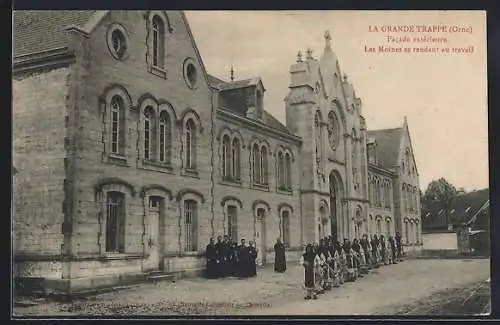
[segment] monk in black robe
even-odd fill
[[[402,261],[403,252],[402,243],[402,238],[400,233],[398,231],[395,236],[396,245],[398,254],[398,260],[401,261]]]
[[[380,266],[379,265],[378,248],[379,243],[378,239],[376,235],[373,235],[372,239],[370,243],[372,250],[372,259],[375,266],[376,267]]]
[[[210,279],[218,278],[217,277],[217,269],[218,263],[217,256],[217,252],[215,244],[214,238],[210,238],[210,241],[206,248],[206,277]]]
[[[223,246],[224,244],[221,236],[218,236],[217,239],[217,243],[215,244],[216,256],[217,263],[217,267],[216,274],[217,272],[217,277],[222,277],[223,275],[223,264],[222,266],[223,260],[223,255],[224,250]]]
[[[386,252],[387,254],[386,245],[386,241],[384,236],[382,235],[380,235],[379,240],[380,244],[380,248],[381,260],[383,264],[387,265],[386,261],[387,259]]]
[[[238,272],[238,247],[237,243],[232,243],[231,242],[230,247],[228,254],[227,271],[228,276],[236,276]]]
[[[257,275],[256,266],[256,260],[258,255],[258,251],[254,246],[253,240],[249,242],[248,251],[248,256],[249,266],[248,273],[249,271],[249,276],[252,277]]]
[[[228,276],[229,270],[229,261],[230,257],[231,245],[228,235],[224,235],[224,240],[221,246],[221,275],[219,276],[223,277]]]
[[[279,238],[277,238],[277,242],[274,246],[275,255],[274,268],[275,272],[282,273],[286,271],[286,266],[285,247]]]
[[[396,246],[394,238],[391,235],[388,239],[390,247],[391,247],[392,257],[392,262],[393,264],[397,264],[396,257],[397,252],[396,251]]]
[[[241,278],[245,278],[249,277],[249,256],[248,247],[246,246],[245,239],[241,239],[240,244],[238,247],[238,276]]]
[[[360,268],[361,260],[360,262],[361,256],[361,246],[358,241],[357,239],[354,239],[351,246],[353,251],[354,251],[355,255],[354,257],[355,267],[359,269]]]
[[[313,248],[311,244],[307,244],[305,252],[302,256],[301,261],[304,268],[304,285],[306,289],[306,295],[303,299],[318,299],[314,291],[315,286],[314,279],[314,267],[315,253],[313,252]]]

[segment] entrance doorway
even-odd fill
[[[163,255],[163,248],[164,244],[163,233],[164,226],[162,222],[162,205],[163,199],[160,197],[153,197],[153,196],[149,198],[149,207],[148,211],[149,221],[149,234],[150,236],[148,241],[149,253],[149,258],[151,265],[153,265],[155,269],[163,270],[164,266]]]
[[[339,234],[341,230],[343,218],[342,207],[341,200],[343,196],[343,188],[341,178],[337,171],[333,171],[329,174],[330,202],[330,229],[332,237],[335,241],[339,240],[344,237]]]

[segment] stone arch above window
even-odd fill
[[[96,194],[104,192],[112,191],[116,191],[129,194],[133,197],[135,197],[137,193],[133,185],[122,179],[113,177],[105,178],[101,179],[94,185],[94,189]]]
[[[141,188],[140,193],[140,195],[143,199],[145,196],[159,196],[167,198],[170,200],[174,199],[173,198],[173,192],[163,186],[158,184],[152,184],[150,185],[146,185]]]
[[[178,119],[178,123],[185,126],[186,124],[189,120],[193,120],[200,134],[203,132],[203,125],[201,119],[199,115],[196,111],[191,108],[187,107],[181,114]]]
[[[279,214],[281,215],[281,212],[285,209],[287,209],[293,214],[294,209],[293,208],[289,203],[280,203],[277,208]]]
[[[265,207],[267,213],[268,211],[268,214],[271,210],[270,206],[266,201],[262,200],[258,199],[260,200],[255,200],[252,204],[252,211],[256,212],[257,209]]]
[[[243,202],[239,199],[237,197],[231,196],[226,196],[222,198],[221,202],[221,206],[223,206],[223,207],[229,204],[236,204],[241,208],[239,209],[243,209]]]
[[[200,192],[196,190],[192,189],[183,189],[179,191],[176,196],[176,199],[178,202],[184,199],[186,199],[187,194],[188,195],[191,197],[196,197],[202,204],[205,203],[205,199],[204,195]]]

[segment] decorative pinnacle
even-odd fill
[[[327,30],[324,35],[325,41],[325,50],[331,50],[331,36],[329,31]]]
[[[313,51],[311,48],[308,48],[306,52],[307,56],[308,61],[309,60],[312,60],[313,59],[312,55]]]
[[[299,50],[297,54],[297,63],[299,63],[303,62],[302,60],[302,56],[303,56],[302,52]]]

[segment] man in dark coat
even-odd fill
[[[314,262],[315,256],[312,245],[308,244],[306,247],[305,253],[302,256],[301,261],[304,268],[304,285],[306,289],[306,295],[303,299],[318,299],[314,291],[315,284],[314,281]]]
[[[227,274],[230,276],[236,276],[238,272],[238,246],[236,242],[234,242],[230,244],[230,248],[228,254]]]
[[[352,248],[355,253],[354,259],[355,265],[355,267],[359,269],[360,265],[361,253],[361,246],[358,241],[357,239],[354,239],[352,243]]]
[[[400,233],[398,231],[395,236],[396,245],[398,254],[398,260],[401,261],[402,261],[403,252],[402,247],[402,238]]]
[[[396,257],[396,246],[394,238],[391,235],[388,240],[391,248],[392,254],[392,262],[393,264],[397,264]]]
[[[274,246],[275,256],[274,268],[275,272],[282,273],[286,271],[286,266],[285,247],[279,238],[277,238],[277,242]]]
[[[221,236],[217,236],[217,242],[215,245],[216,257],[217,263],[217,267],[216,274],[217,272],[217,277],[223,277],[224,272],[223,263],[224,244]]]
[[[210,279],[218,278],[217,277],[217,264],[218,266],[217,253],[214,239],[212,236],[209,243],[206,248],[206,277]]]
[[[258,254],[258,252],[254,245],[254,242],[250,240],[248,250],[249,270],[249,276],[252,277],[257,275],[256,266],[256,261]]]
[[[247,278],[249,275],[249,256],[248,247],[246,246],[245,239],[241,239],[241,243],[238,247],[238,276],[241,278]]]
[[[368,237],[365,233],[360,241],[360,244],[363,249],[364,254],[366,263],[367,265],[371,264],[370,247]]]

